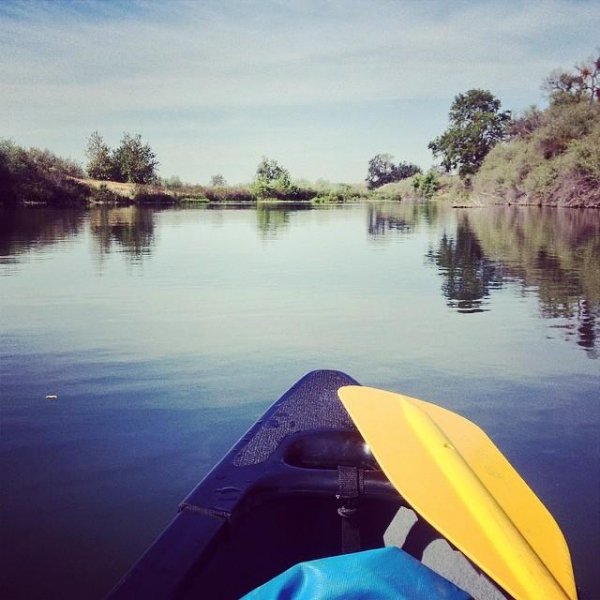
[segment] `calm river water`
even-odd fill
[[[178,502],[267,407],[309,369],[340,369],[365,384],[407,393],[455,409],[484,427],[554,514],[569,541],[582,598],[600,598],[600,442],[600,211],[499,208],[460,210],[429,205],[383,204],[304,210],[158,210],[129,208],[77,212],[34,209],[0,214],[0,294],[2,457],[2,597],[8,599],[101,598],[175,514]]]

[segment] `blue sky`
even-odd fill
[[[533,104],[546,104],[539,84],[553,68],[569,68],[593,54],[600,45],[600,1],[546,0],[528,2],[357,0],[320,1],[302,0],[152,2],[96,1],[10,2],[0,2],[0,136],[24,145],[46,147],[61,155],[85,162],[84,149],[90,133],[97,129],[111,146],[117,146],[123,132],[140,133],[159,156],[161,176],[179,175],[184,181],[207,183],[212,175],[222,173],[230,183],[251,181],[262,155],[277,159],[296,178],[355,182],[365,178],[369,158],[384,151],[427,168],[434,162],[426,144],[445,129],[449,107],[455,94],[476,87],[488,89],[501,99],[503,107],[517,112]]]

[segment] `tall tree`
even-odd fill
[[[113,178],[114,174],[114,168],[112,156],[110,148],[104,141],[98,131],[94,131],[90,136],[87,143],[87,148],[85,153],[88,160],[86,170],[90,178],[104,180],[109,180]]]
[[[441,157],[441,163],[447,172],[457,169],[460,177],[464,178],[475,173],[492,147],[506,137],[511,117],[510,111],[500,111],[501,103],[490,91],[478,89],[473,89],[455,97],[449,113],[449,127],[443,134],[430,142],[428,146],[432,151],[435,157]]]
[[[255,180],[252,186],[253,193],[259,198],[284,198],[288,199],[289,194],[298,189],[292,185],[289,171],[280,165],[276,160],[263,157],[257,167]]]
[[[389,154],[385,153],[383,154],[378,154],[371,159],[368,164],[368,172],[366,180],[369,189],[374,189],[381,186],[395,181],[399,181],[421,172],[420,167],[411,163],[401,162],[396,165],[393,161],[394,157]]]
[[[124,132],[120,145],[113,153],[113,162],[117,171],[118,176],[117,180],[135,183],[150,183],[156,180],[156,168],[159,164],[154,153],[149,145],[143,143],[140,134],[132,135]]]
[[[290,187],[291,181],[289,171],[280,165],[276,160],[263,157],[256,170],[256,182],[260,185],[272,186],[284,189]]]
[[[374,189],[392,181],[392,179],[395,168],[392,155],[387,153],[378,154],[369,160],[368,167],[368,172],[366,180],[369,189]]]
[[[210,185],[214,187],[223,187],[227,185],[227,184],[226,180],[224,176],[220,174],[219,174],[211,176]]]

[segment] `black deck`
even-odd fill
[[[382,473],[337,397],[339,387],[358,383],[342,372],[321,370],[308,373],[277,401],[180,505],[178,515],[108,597],[112,600],[138,599],[237,598],[289,567],[301,561],[339,554],[346,550],[381,547],[383,533],[401,503],[401,499]]]

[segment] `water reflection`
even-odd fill
[[[154,210],[132,206],[120,208],[109,208],[103,207],[91,209],[89,218],[90,230],[96,242],[99,256],[107,255],[113,250],[115,245],[133,259],[138,260],[144,256],[150,254],[154,243],[155,235]]]
[[[388,206],[384,207],[370,205],[368,212],[368,231],[371,236],[376,237],[381,237],[390,231],[394,231],[402,233],[410,233],[414,227],[414,220],[409,219],[405,214],[398,214],[398,211]]]
[[[509,282],[520,287],[523,294],[537,294],[541,316],[552,321],[551,328],[584,349],[590,358],[597,358],[600,338],[600,218],[600,211],[545,208],[492,207],[457,211],[443,204],[429,203],[406,204],[373,205],[368,208],[367,224],[369,234],[375,238],[413,234],[420,226],[439,231],[438,241],[426,253],[426,260],[437,268],[442,280],[442,293],[449,306],[462,313],[473,313],[492,309],[490,294]]]
[[[437,223],[439,216],[439,204],[428,202],[424,203],[405,203],[373,204],[369,205],[367,216],[368,230],[371,237],[378,238],[384,237],[386,233],[393,232],[398,232],[404,234],[411,233],[421,222],[430,225]]]
[[[500,260],[504,263],[505,277],[518,281],[524,288],[533,288],[538,293],[540,313],[543,317],[556,320],[555,327],[563,330],[565,338],[572,339],[585,350],[590,358],[598,358],[598,340],[600,336],[600,225],[600,212],[593,210],[580,210],[566,209],[497,207],[490,211],[469,211],[469,222],[484,251],[495,260]]]
[[[457,226],[455,235],[451,236],[444,232],[437,250],[428,252],[428,259],[436,265],[444,280],[442,290],[448,301],[448,305],[464,313],[481,312],[484,308],[484,300],[488,298],[491,289],[501,287],[504,277],[502,265],[493,262],[487,258],[478,240],[470,226],[468,217],[465,213],[460,219]]]
[[[33,208],[0,208],[0,264],[13,264],[19,262],[19,257],[34,250],[39,250],[50,245],[76,237],[80,232],[85,221],[86,212],[82,210]]]
[[[275,239],[288,227],[292,213],[302,210],[311,210],[312,206],[304,204],[290,206],[272,205],[258,205],[256,209],[256,219],[258,231],[262,239]]]
[[[365,207],[369,237],[378,240],[393,236],[410,237],[422,232],[436,237],[426,255],[427,262],[436,268],[442,280],[441,291],[448,305],[462,314],[493,309],[492,292],[508,283],[520,287],[520,294],[537,296],[540,315],[550,321],[551,330],[582,348],[590,358],[598,358],[600,336],[600,211],[584,210],[503,207],[457,210],[435,203],[390,203]],[[88,211],[38,208],[0,210],[0,265],[16,265],[33,252],[46,251],[49,246],[71,240],[82,234],[87,225],[97,248],[95,255],[101,257],[115,251],[122,252],[136,262],[150,255],[156,242],[156,209],[135,207],[111,208],[99,207]],[[293,221],[292,214],[298,214],[299,207],[262,206],[255,209],[257,231],[263,239],[280,240]],[[11,275],[10,266],[1,272]]]

